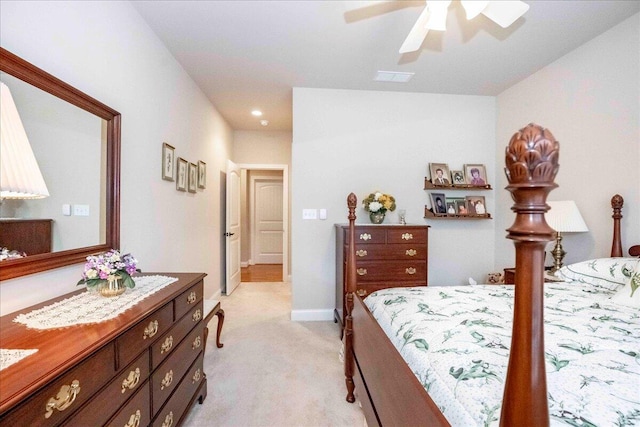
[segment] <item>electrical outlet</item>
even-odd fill
[[[89,216],[89,214],[90,210],[89,205],[73,205],[73,215],[78,216]]]

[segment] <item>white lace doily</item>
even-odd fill
[[[134,278],[136,286],[132,289],[128,289],[121,295],[114,297],[103,297],[98,292],[88,291],[25,314],[18,315],[13,321],[35,329],[47,329],[67,327],[82,324],[97,323],[115,318],[145,298],[174,282],[178,280],[177,278],[157,275],[153,276],[142,276]]]
[[[10,366],[31,355],[37,352],[37,349],[30,349],[26,350],[18,349],[0,349],[0,371],[5,369]]]

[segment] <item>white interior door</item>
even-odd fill
[[[225,294],[230,295],[240,283],[241,279],[241,250],[240,241],[241,225],[240,170],[235,163],[228,160],[227,165],[226,194],[226,230],[225,234],[226,244],[226,287]]]
[[[282,264],[283,260],[283,185],[282,180],[257,180],[255,183],[254,195],[255,193],[255,251],[253,257],[256,264]]]

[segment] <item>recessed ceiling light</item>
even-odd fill
[[[258,117],[262,116],[263,113],[259,110],[254,110],[250,113],[254,116]]]
[[[375,77],[374,76],[374,81],[391,82],[406,83],[412,78],[415,73],[409,72],[382,71],[378,71]]]
[[[269,123],[269,121],[267,120],[261,120],[260,123],[262,126],[267,126]]]

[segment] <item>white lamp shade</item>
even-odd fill
[[[48,190],[29,142],[21,120],[9,89],[5,84],[0,82],[0,190],[0,198],[15,199],[37,199],[49,196]]]
[[[585,232],[589,231],[587,226],[581,215],[577,206],[574,201],[548,201],[547,203],[551,208],[545,215],[546,223],[557,232],[565,233],[570,232]]]

